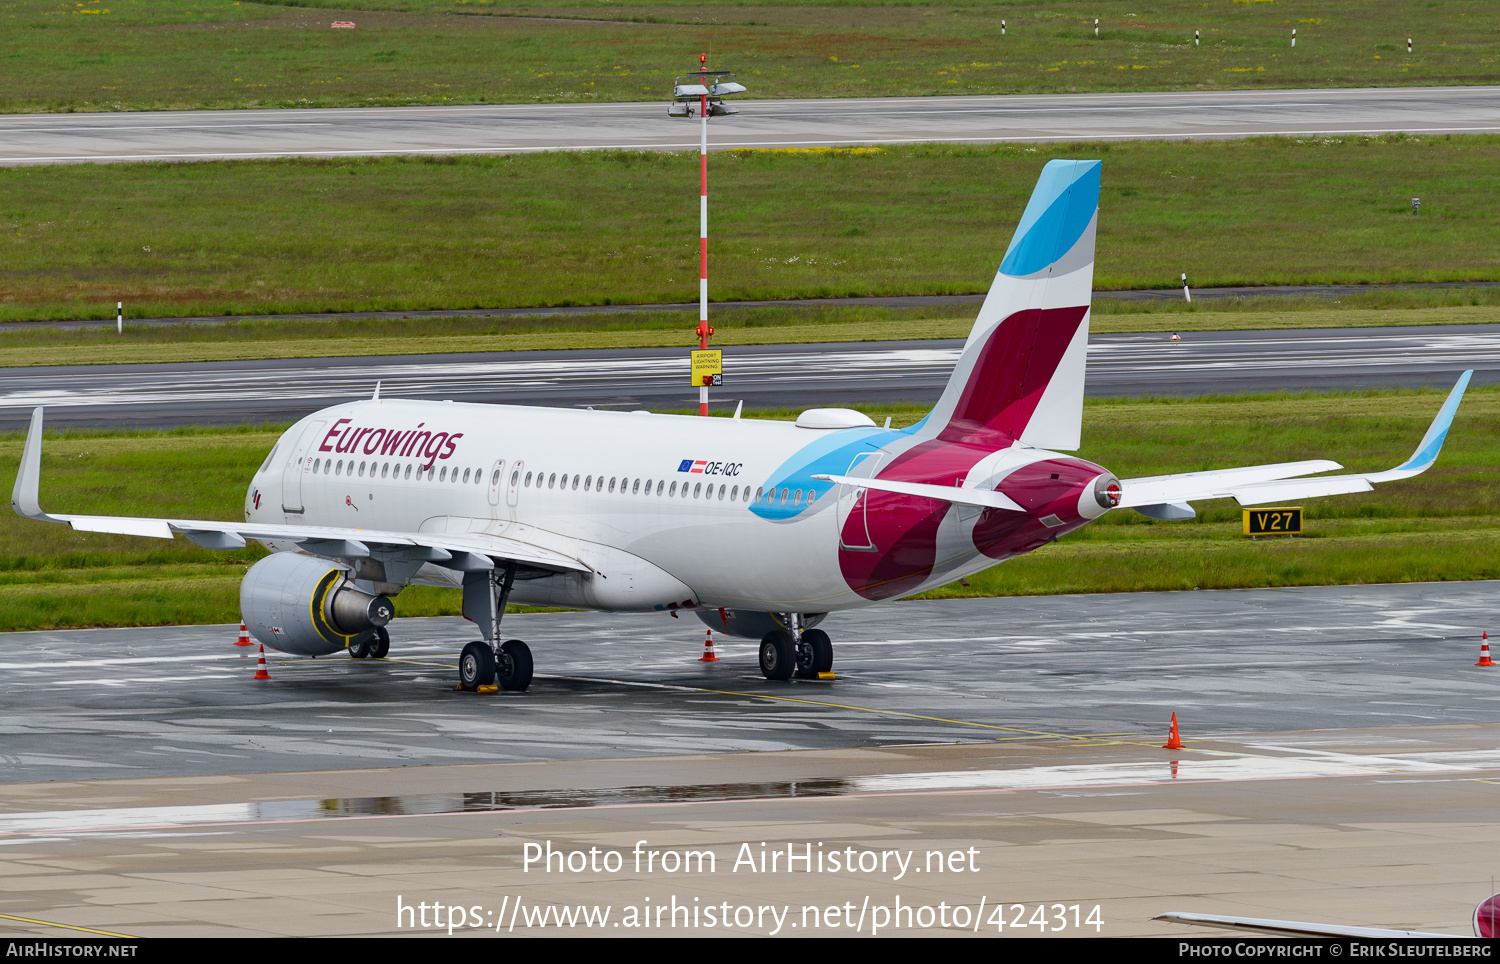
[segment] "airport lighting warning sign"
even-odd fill
[[[723,385],[722,350],[713,349],[691,351],[691,383],[696,386],[718,386]]]

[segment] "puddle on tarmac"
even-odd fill
[[[1366,776],[1386,777],[1402,773],[1473,772],[1500,766],[1500,758],[1492,751],[1437,755],[1407,754],[1367,757],[1323,752],[1282,756],[1213,753],[1195,758],[1052,766],[868,775],[845,778],[687,785],[399,795],[203,805],[102,809],[0,814],[0,835],[133,831],[231,824],[284,822],[329,819],[633,806],[764,799],[786,799],[888,794],[1006,790],[1052,790],[1190,781],[1231,781]]]

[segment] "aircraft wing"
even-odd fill
[[[1193,517],[1188,501],[1230,497],[1245,506],[1373,490],[1373,484],[1412,477],[1425,471],[1436,460],[1473,372],[1463,372],[1412,456],[1398,466],[1384,472],[1303,478],[1314,473],[1342,468],[1339,464],[1325,459],[1121,480],[1120,507],[1134,508],[1154,518],[1178,519]]]
[[[1378,939],[1418,939],[1463,940],[1470,939],[1462,935],[1392,929],[1264,919],[1222,915],[1171,912],[1158,915],[1153,919],[1177,923],[1206,926],[1284,937],[1336,937]]]
[[[379,553],[398,553],[411,559],[461,571],[494,569],[498,560],[557,571],[593,572],[593,567],[563,552],[514,539],[477,533],[433,534],[328,526],[138,517],[47,514],[39,506],[39,486],[43,417],[43,408],[35,408],[12,495],[12,510],[34,520],[67,524],[79,531],[111,533],[170,539],[179,533],[195,543],[213,549],[242,549],[249,539],[290,542],[315,555],[347,559],[364,558]]]

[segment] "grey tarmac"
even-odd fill
[[[1500,720],[1500,677],[1473,667],[1500,583],[1469,583],[910,601],[833,614],[823,625],[835,642],[837,682],[769,683],[758,674],[757,642],[714,634],[719,662],[700,662],[706,626],[691,616],[550,613],[507,615],[504,633],[532,646],[538,679],[529,692],[483,698],[455,691],[457,652],[477,633],[459,618],[397,619],[388,660],[268,656],[272,683],[255,682],[255,649],[236,647],[234,626],[108,629],[0,634],[0,784],[107,776],[211,775],[239,772],[864,747],[1113,734],[1163,739],[1172,711],[1194,735],[1266,730],[1471,723]]]
[[[721,662],[697,663],[702,627],[695,621],[567,613],[507,616],[509,630],[531,641],[543,673],[525,695],[472,696],[451,690],[459,620],[399,620],[389,661],[271,659],[272,682],[252,681],[253,660],[232,650],[233,627],[8,634],[0,638],[0,932],[19,937],[108,933],[138,936],[447,934],[432,912],[402,918],[399,906],[465,906],[468,936],[639,934],[643,906],[689,907],[659,929],[673,934],[869,934],[885,908],[884,934],[1210,937],[1150,918],[1172,910],[1467,933],[1470,910],[1489,893],[1494,851],[1487,845],[1500,778],[1499,671],[1473,667],[1499,584],[1494,582],[898,603],[830,618],[839,680],[771,685],[757,677],[748,641],[721,641]],[[886,871],[752,871],[764,843],[766,851],[890,855]],[[525,863],[547,848],[620,854],[617,871]],[[536,922],[540,908],[610,907],[603,926]],[[707,925],[705,906],[779,910],[728,928]],[[712,852],[711,869],[666,868],[664,853]],[[896,903],[934,915],[931,928],[894,925]],[[1183,750],[1162,749],[1172,711],[1182,723]]]
[[[22,430],[34,406],[46,405],[49,425],[164,426],[292,421],[320,408],[371,395],[378,380],[384,396],[546,406],[686,409],[697,401],[689,384],[686,347],[324,358],[144,365],[62,366],[0,369],[0,429]],[[1167,333],[1092,335],[1086,377],[1090,396],[1189,395],[1296,390],[1345,390],[1378,387],[1450,387],[1463,369],[1475,368],[1474,385],[1493,384],[1500,376],[1500,325],[1194,332],[1173,343]],[[725,386],[710,393],[715,408],[789,408],[898,401],[929,405],[939,397],[963,343],[957,340],[726,347]]]
[[[1215,139],[1275,135],[1289,136],[1480,133],[1500,131],[1500,88],[1476,86],[1350,89],[742,101],[736,116],[711,122],[710,149],[807,147],[938,142],[987,143],[1137,139]],[[488,105],[484,106],[0,115],[0,164],[18,164],[429,154],[489,154],[582,149],[697,150],[698,124],[669,120],[664,101],[640,103]]]

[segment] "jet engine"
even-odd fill
[[[350,568],[340,563],[290,552],[277,552],[257,562],[245,576],[240,590],[241,615],[252,634],[267,646],[295,655],[312,656],[332,654],[371,637],[395,615],[391,599],[362,592],[352,585]]]
[[[745,638],[760,639],[773,630],[788,629],[784,614],[732,609],[705,609],[694,610],[699,618],[715,632],[722,632]],[[826,613],[802,614],[802,629],[813,628],[826,618]]]

